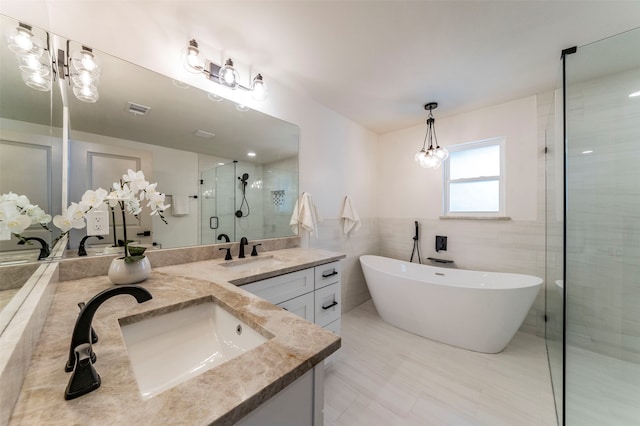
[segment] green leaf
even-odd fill
[[[134,256],[128,256],[124,258],[125,263],[132,263],[137,262],[141,260],[146,256],[142,255],[136,255]]]
[[[137,256],[141,255],[145,252],[146,248],[147,247],[129,246],[128,245],[128,249],[131,256]]]

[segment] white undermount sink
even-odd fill
[[[121,325],[121,329],[134,373],[143,399],[146,400],[164,391],[242,354],[269,340],[209,298],[200,303],[186,307],[179,310],[147,318],[140,321]]]
[[[267,256],[253,257],[242,259],[235,260],[226,262],[221,264],[224,267],[230,270],[237,271],[246,271],[259,268],[269,268],[281,266],[283,262],[277,258],[268,254]]]

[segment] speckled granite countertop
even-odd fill
[[[97,293],[112,286],[106,275],[58,283],[56,293],[11,420],[10,425],[135,424],[140,425],[233,424],[291,383],[340,347],[339,337],[242,290],[231,283],[242,284],[330,262],[345,257],[339,254],[320,250],[295,248],[264,253],[260,255],[277,257],[279,264],[275,267],[259,267],[236,271],[220,266],[225,261],[215,260],[156,268],[149,279],[140,285],[152,293],[153,300],[139,304],[130,296],[117,296],[101,305],[94,318],[93,325],[100,338],[94,349],[98,357],[95,367],[102,379],[102,386],[95,391],[71,401],[64,401],[64,391],[71,373],[63,372],[71,335],[78,312],[76,303],[88,300]],[[118,319],[149,311],[160,314],[172,306],[210,295],[246,323],[260,326],[274,337],[256,348],[145,401],[141,397],[127,354]]]

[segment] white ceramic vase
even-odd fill
[[[124,261],[124,257],[113,259],[108,270],[108,277],[111,282],[116,285],[131,284],[146,280],[150,276],[151,270],[151,266],[148,257],[145,256],[143,259],[135,262],[127,263]]]

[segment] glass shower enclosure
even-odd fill
[[[555,122],[547,126],[547,147],[556,148],[547,154],[547,344],[559,422],[566,425],[640,425],[640,28],[601,41],[580,47],[564,56],[564,84],[562,92],[557,91],[554,107],[565,114],[553,113]],[[558,141],[558,118],[564,121],[563,134]]]

